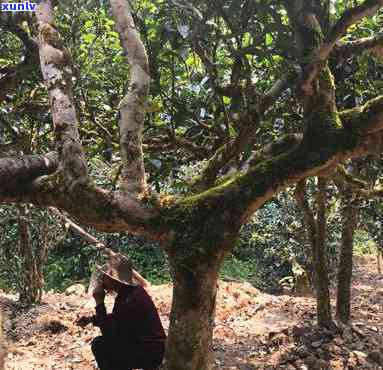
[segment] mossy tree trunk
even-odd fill
[[[212,365],[212,342],[219,271],[226,255],[234,245],[236,236],[240,227],[239,222],[235,222],[230,212],[219,212],[216,207],[201,207],[200,203],[192,196],[188,201],[175,204],[169,212],[168,224],[174,226],[169,240],[165,248],[168,256],[173,283],[173,297],[164,369],[169,370],[210,370]],[[211,202],[209,197],[204,201]]]
[[[214,323],[217,288],[217,283],[219,266],[215,263],[209,266],[205,265],[198,266],[195,271],[190,271],[189,268],[184,268],[172,263],[172,267],[174,282],[173,298],[168,337],[165,368],[167,370],[207,370],[211,369],[212,355],[212,338]]]
[[[358,203],[355,199],[350,189],[338,187],[341,193],[342,205],[342,239],[338,270],[336,316],[341,322],[346,323],[350,321],[351,303],[351,286],[352,280],[353,258],[354,231],[357,225],[358,213]]]

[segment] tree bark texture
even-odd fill
[[[342,240],[338,270],[337,294],[336,311],[336,317],[342,322],[346,324],[350,321],[351,291],[353,260],[354,231],[357,225],[357,203],[353,196],[352,192],[346,188],[341,189],[342,211]]]
[[[322,178],[318,178],[318,188],[316,196],[316,218],[314,212],[309,205],[305,195],[306,189],[306,185],[305,181],[299,182],[295,192],[295,196],[302,211],[304,223],[308,234],[311,247],[311,252],[313,260],[314,277],[313,277],[317,298],[317,318],[319,326],[326,326],[330,325],[332,320],[331,311],[328,274],[327,252],[326,243],[326,210],[327,206],[326,197],[326,180]]]
[[[315,247],[317,230],[317,226],[315,217],[314,213],[309,204],[308,200],[306,196],[306,179],[299,181],[295,190],[294,195],[298,205],[302,212],[303,222],[307,236],[310,248],[306,253],[306,257],[307,263],[310,268],[310,272],[311,282],[314,287],[316,286],[315,280],[314,263],[314,251]]]
[[[214,325],[218,272],[220,266],[200,266],[193,271],[177,265],[175,261],[171,261],[174,281],[172,308],[171,312],[166,354],[165,370],[207,370],[211,369],[212,363],[212,337]]]
[[[79,136],[78,127],[78,121],[72,93],[72,65],[70,53],[63,45],[55,25],[51,0],[44,0],[39,3],[36,11],[36,15],[38,28],[38,41],[41,69],[45,83],[49,96],[56,139],[58,146],[61,170],[63,171],[63,181],[66,187],[71,190],[75,189],[77,185],[83,185],[87,183],[88,179],[88,173],[86,161]]]
[[[377,250],[377,265],[378,273],[381,274],[382,272],[383,255],[383,248],[380,248],[378,245]]]
[[[328,273],[327,249],[326,242],[326,233],[327,227],[326,214],[327,204],[326,197],[327,199],[326,190],[326,180],[322,178],[318,178],[317,209],[317,234],[314,252],[314,266],[316,278],[317,304],[318,326],[327,326],[331,325],[332,320]]]
[[[125,191],[132,193],[141,193],[146,191],[147,187],[145,176],[145,172],[142,147],[142,134],[150,83],[149,65],[146,51],[139,34],[135,26],[128,0],[111,0],[112,11],[116,22],[117,29],[120,35],[123,51],[126,56],[130,66],[131,79],[128,94],[120,101],[120,147],[122,160],[121,183],[121,188]]]
[[[46,225],[40,225],[40,234],[38,240],[32,240],[27,210],[26,206],[19,206],[18,230],[19,234],[20,253],[20,257],[22,261],[22,280],[19,289],[20,301],[26,304],[40,303],[42,296],[44,281],[43,270],[47,255],[49,246],[47,238],[47,234]],[[38,243],[37,248],[33,243]]]
[[[3,327],[2,312],[2,308],[0,305],[0,370],[4,370],[5,358],[5,344],[3,334]]]

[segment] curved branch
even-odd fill
[[[365,17],[371,16],[375,14],[383,5],[383,0],[367,0],[360,5],[350,9],[346,10],[339,20],[337,22],[331,29],[328,34],[324,42],[321,46],[318,52],[319,59],[327,59],[330,53],[334,47],[336,42],[343,36],[344,36],[350,26],[360,21]]]
[[[368,198],[377,197],[383,197],[383,187],[369,188],[366,182],[358,178],[347,172],[344,166],[337,166],[335,170],[330,177],[336,184],[339,188],[346,187],[350,191],[362,197]]]
[[[44,155],[32,155],[20,157],[8,158],[0,158],[0,179],[7,179],[7,181],[2,181],[0,187],[0,202],[4,202],[11,201],[27,190],[27,189],[33,181],[41,176],[52,174],[57,170],[58,164],[58,156],[55,152]]]
[[[59,180],[60,172],[50,176],[39,176],[51,173],[56,169],[58,163],[47,163],[44,157],[27,156],[17,161],[13,159],[2,159],[0,163],[0,177],[12,179],[8,183],[0,182],[0,201],[15,202],[28,202],[44,206],[54,206],[66,211],[78,221],[104,231],[128,231],[162,241],[169,241],[176,225],[187,223],[194,226],[193,221],[203,222],[203,217],[213,220],[216,228],[238,229],[259,208],[279,191],[307,177],[317,175],[327,169],[335,166],[346,159],[369,154],[374,151],[383,149],[383,127],[378,131],[369,129],[374,126],[371,116],[367,130],[360,129],[354,130],[352,123],[363,121],[364,110],[353,112],[351,123],[338,130],[314,147],[300,135],[290,135],[283,138],[277,143],[269,144],[255,155],[251,166],[246,173],[238,175],[213,188],[199,194],[179,199],[169,200],[164,199],[162,205],[154,199],[147,198],[139,200],[134,195],[118,192],[109,192],[88,183],[74,192],[68,192]],[[380,99],[375,99],[368,103],[371,112],[379,118]],[[350,120],[350,113],[341,114],[344,121]],[[36,161],[34,166],[28,165],[32,160]]]
[[[271,107],[285,90],[295,81],[298,76],[298,71],[294,69],[275,82],[271,88],[262,96],[261,96],[259,109],[260,113],[264,113],[267,109]]]
[[[112,11],[116,22],[117,29],[120,35],[123,50],[131,68],[131,79],[128,94],[124,97],[120,103],[120,138],[121,154],[123,165],[121,176],[122,180],[121,188],[125,191],[132,193],[142,193],[146,191],[147,187],[145,176],[142,145],[142,134],[150,83],[150,74],[147,53],[138,33],[135,26],[130,7],[129,2],[125,0],[111,0]]]
[[[25,49],[24,56],[24,60],[15,66],[8,66],[0,70],[0,74],[5,74],[0,79],[0,101],[2,100],[21,83],[24,78],[28,76],[31,72],[35,70],[38,59],[38,50],[37,45],[34,40],[29,37],[28,33],[21,28],[18,24],[18,18],[8,13],[2,12],[0,15],[0,28],[17,36],[22,42]]]
[[[369,101],[362,106],[340,112],[340,117],[342,121],[345,128],[352,131],[356,134],[361,134],[366,135],[373,134],[379,132],[383,129],[383,95]]]
[[[213,185],[215,182],[219,173],[223,166],[233,159],[253,141],[255,132],[258,126],[256,122],[243,124],[240,132],[236,139],[230,141],[219,148],[209,160],[202,174],[194,179],[191,189],[196,192],[205,190]]]
[[[352,25],[358,22],[365,17],[373,15],[383,6],[383,0],[366,0],[364,3],[346,11],[344,13],[335,25],[331,28],[322,44],[317,49],[313,51],[308,59],[311,63],[304,70],[302,82],[301,81],[302,90],[306,92],[310,92],[312,83],[316,78],[325,65],[327,60],[329,57],[339,39],[346,34],[348,28]]]
[[[44,0],[39,3],[36,14],[38,29],[38,41],[41,69],[46,86],[48,91],[59,154],[60,162],[60,168],[63,172],[63,180],[67,189],[72,190],[78,186],[86,184],[88,180],[88,172],[85,158],[79,136],[78,129],[78,122],[72,94],[72,76],[71,59],[69,53],[63,46],[54,22],[52,4],[50,0]]]
[[[232,225],[233,220],[237,220],[237,226],[245,223],[253,213],[278,192],[306,177],[317,175],[347,159],[364,155],[383,150],[383,129],[381,121],[380,98],[371,101],[367,105],[372,113],[367,120],[364,116],[366,111],[358,112],[353,112],[352,119],[345,127],[334,132],[329,136],[320,141],[313,147],[310,142],[299,136],[287,136],[281,139],[278,145],[268,145],[259,152],[258,158],[245,174],[236,175],[223,183],[202,193],[184,199],[179,202],[180,207],[192,203],[196,207],[212,210],[217,224],[221,222]],[[350,115],[343,113],[342,117],[346,122]],[[364,128],[359,122],[367,123]]]
[[[166,239],[168,230],[163,227],[159,214],[161,209],[155,199],[143,199],[139,200],[135,197],[124,193],[107,191],[89,183],[79,188],[74,192],[69,192],[62,183],[60,173],[56,171],[58,166],[58,157],[56,153],[51,153],[44,156],[36,155],[24,156],[20,158],[0,158],[0,176],[9,180],[0,182],[0,203],[30,203],[44,207],[55,207],[67,212],[79,222],[93,227],[101,231],[111,232],[118,231],[126,231],[136,234],[145,235],[154,240],[162,241]]]
[[[11,14],[13,13],[3,13],[0,17],[0,28],[2,28],[9,32],[13,33],[16,36],[21,40],[24,45],[25,49],[30,50],[35,50],[37,56],[37,46],[33,39],[31,39],[27,32],[22,28],[18,25],[17,21],[19,21]]]
[[[340,58],[345,59],[351,56],[359,55],[365,52],[368,52],[373,55],[379,57],[383,57],[383,32],[382,32],[372,37],[363,38],[337,45],[334,49],[333,54],[335,58]]]

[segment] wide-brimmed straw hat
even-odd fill
[[[91,294],[96,287],[102,285],[103,277],[105,276],[120,284],[122,286],[134,286],[137,284],[133,283],[133,265],[129,258],[120,253],[111,252],[109,255],[108,261],[105,265],[101,266],[96,266],[96,270],[93,272],[89,286],[88,293]]]
[[[109,255],[108,263],[103,266],[95,266],[100,275],[98,280],[104,275],[116,282],[124,286],[131,286],[135,285],[133,282],[133,265],[130,259],[120,253],[114,253]]]

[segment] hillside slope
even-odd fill
[[[339,327],[333,330],[320,330],[315,327],[315,300],[309,297],[295,297],[287,295],[274,296],[260,292],[248,283],[220,282],[214,339],[214,347],[216,358],[216,368],[224,370],[279,369],[383,369],[383,276],[377,275],[374,259],[369,257],[358,260],[355,269],[355,275],[353,287],[353,326],[344,328]],[[8,352],[6,369],[26,370],[31,369],[75,369],[88,370],[95,369],[90,347],[91,339],[99,334],[98,329],[90,326],[85,329],[78,328],[73,323],[78,315],[93,313],[93,301],[77,287],[70,295],[45,293],[42,304],[27,310],[19,306],[11,295],[0,294],[0,298],[6,314],[5,328],[8,338]],[[166,328],[171,304],[171,285],[160,285],[148,289],[154,300]],[[106,304],[111,308],[112,300],[109,296]]]

